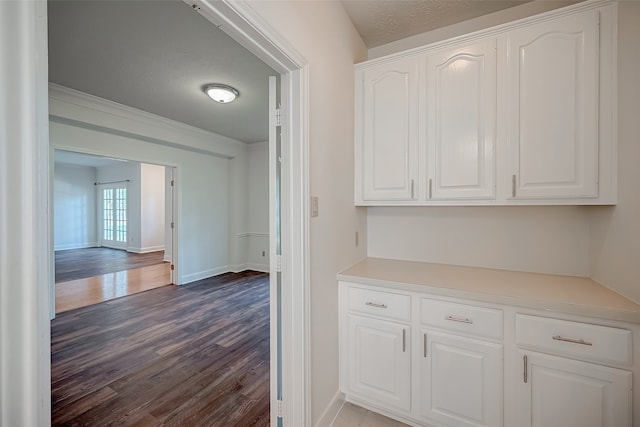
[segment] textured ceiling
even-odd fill
[[[402,39],[411,36],[443,27],[525,3],[532,0],[341,0],[354,25],[367,46],[371,48]]]
[[[268,140],[268,76],[277,73],[180,0],[144,1],[125,1],[109,0],[56,1],[48,2],[49,36],[49,77],[52,82],[204,129],[248,143]],[[239,90],[240,96],[233,104],[220,104],[211,101],[200,89],[204,83],[225,83]]]

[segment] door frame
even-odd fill
[[[0,229],[7,244],[20,244],[11,251],[2,245],[0,292],[0,373],[3,379],[0,385],[0,424],[50,426],[51,402],[50,322],[51,292],[53,282],[51,192],[52,162],[48,131],[47,2],[23,0],[0,4],[0,40],[11,40],[11,43],[0,43],[0,70],[4,78],[0,81],[5,97],[0,102],[0,110],[8,112],[0,120],[5,131],[1,136],[0,181],[19,183],[15,188],[3,187],[0,193],[0,206],[11,206],[11,222],[0,222]],[[308,163],[308,63],[284,38],[261,19],[248,2],[229,0],[193,0],[188,2],[213,23],[281,74],[283,110],[283,175],[284,214],[291,220],[283,226],[283,292],[282,296],[283,358],[283,419],[286,426],[309,426],[311,421],[309,381],[309,221],[307,199],[309,192]],[[275,259],[271,257],[271,271],[275,269]],[[277,413],[272,409],[272,422]]]
[[[310,357],[310,320],[309,297],[310,291],[309,260],[309,150],[308,117],[309,105],[308,62],[252,9],[249,1],[233,0],[183,0],[211,22],[279,73],[281,81],[282,151],[282,214],[284,220],[282,226],[282,384],[283,404],[279,410],[275,395],[275,380],[271,377],[271,425],[278,426],[276,415],[281,412],[284,426],[311,426]],[[270,272],[276,272],[276,257],[272,252],[270,262]],[[270,303],[274,314],[273,298]]]
[[[309,193],[308,122],[309,99],[308,86],[308,63],[298,52],[257,14],[248,1],[236,0],[183,0],[203,16],[270,66],[281,75],[282,163],[282,305],[281,309],[282,335],[282,376],[283,402],[280,411],[277,405],[275,388],[276,384],[272,374],[271,383],[271,425],[278,426],[276,415],[281,412],[284,426],[311,426],[310,391],[310,264],[308,198]],[[270,271],[275,273],[277,261],[272,250],[270,262]]]

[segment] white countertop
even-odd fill
[[[564,313],[597,317],[606,319],[640,323],[640,306],[632,301],[588,278],[493,269],[374,258],[368,258],[338,273],[338,279],[344,281],[355,281],[360,283],[435,294],[531,308]]]

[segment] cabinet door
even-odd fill
[[[519,419],[517,425],[521,426],[550,427],[622,427],[631,425],[631,401],[632,373],[626,371],[574,360],[537,353],[520,351],[519,356],[523,363],[523,371],[516,377],[520,379],[517,389],[518,411]]]
[[[507,52],[509,86],[507,111],[509,126],[508,146],[511,174],[507,177],[512,199],[559,198],[590,198],[598,196],[598,95],[599,65],[598,48],[599,42],[598,11],[590,11],[533,25],[510,32],[507,38]]]
[[[420,353],[421,380],[419,405],[421,418],[441,422],[449,426],[489,426],[493,427],[502,426],[503,377],[503,345],[426,330],[422,330],[422,346]]]
[[[409,346],[410,326],[354,315],[348,315],[347,365],[348,385],[348,393],[370,402],[378,406],[394,410],[410,411],[410,350]]]
[[[418,149],[418,112],[419,90],[418,73],[419,69],[417,56],[397,60],[364,70],[360,74],[362,95],[356,97],[361,104],[356,107],[358,112],[362,114],[358,119],[357,127],[361,133],[355,137],[361,140],[363,201],[382,201],[386,200],[405,201],[417,199]],[[356,160],[360,156],[356,152]]]
[[[427,199],[439,200],[454,199],[495,199],[495,137],[496,115],[496,39],[491,39],[479,43],[432,53],[426,56],[427,104],[426,118],[427,152]]]

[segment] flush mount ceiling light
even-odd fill
[[[239,92],[234,88],[230,86],[222,84],[213,83],[211,84],[207,84],[202,87],[202,90],[212,99],[217,102],[222,103],[229,103],[235,100],[239,96]]]

